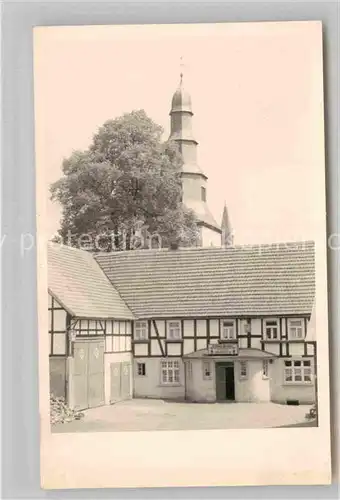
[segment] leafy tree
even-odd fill
[[[161,138],[163,130],[149,118],[143,110],[125,114],[118,118],[106,122],[95,135],[92,143],[87,151],[75,151],[62,165],[63,177],[51,185],[51,199],[60,202],[62,209],[61,228],[58,233],[62,241],[68,240],[69,244],[76,246],[82,245],[94,250],[129,249],[139,247],[146,248],[159,245],[166,247],[174,242],[183,246],[195,245],[198,241],[199,236],[194,213],[181,203],[182,192],[181,173],[182,160],[175,143],[171,141],[162,144]]]

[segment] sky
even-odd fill
[[[43,167],[45,192],[37,194],[46,198],[47,221],[44,228],[51,237],[59,227],[60,207],[49,200],[48,186],[60,177],[62,160],[75,150],[87,148],[98,128],[107,120],[136,109],[144,109],[149,116],[164,128],[164,140],[169,136],[171,98],[179,83],[180,57],[184,62],[184,85],[192,97],[194,134],[199,143],[198,162],[208,177],[207,202],[216,220],[221,221],[223,206],[227,205],[237,244],[246,244],[315,239],[325,223],[322,64],[321,24],[317,22],[297,22],[271,23],[266,22],[194,25],[52,27],[35,29],[34,42],[35,111],[36,117],[36,159]]]

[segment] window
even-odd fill
[[[233,340],[236,338],[236,334],[235,321],[233,320],[222,320],[222,324],[221,337],[222,340]]]
[[[147,327],[147,321],[137,321],[135,324],[135,336],[134,334],[135,340],[146,340],[148,336]]]
[[[292,340],[296,340],[303,339],[304,337],[304,323],[303,319],[289,319],[288,322],[288,330],[289,338]]]
[[[137,375],[140,376],[145,376],[146,374],[146,367],[145,363],[137,363]]]
[[[171,385],[178,385],[180,382],[180,374],[179,361],[161,361],[161,382],[162,384]]]
[[[311,360],[285,360],[284,377],[284,383],[312,383],[312,375]]]
[[[167,332],[168,330],[168,334],[167,336],[169,340],[174,340],[181,339],[181,322],[179,321],[169,321],[167,325],[168,327]]]
[[[271,320],[265,320],[264,323],[264,328],[265,338],[268,340],[275,340],[279,338],[279,331],[278,320],[274,319],[275,320],[269,319]]]
[[[202,186],[201,189],[201,200],[204,202],[206,202],[206,188]]]
[[[212,375],[211,370],[211,364],[208,360],[208,362],[203,362],[203,379],[207,380],[211,379]]]
[[[264,360],[263,363],[263,378],[268,378],[269,374],[269,364],[268,360]]]
[[[248,375],[247,368],[247,362],[245,361],[241,361],[240,364],[240,379],[246,379]]]

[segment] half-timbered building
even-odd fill
[[[314,245],[311,241],[291,244],[279,244],[264,246],[239,246],[224,248],[200,248],[128,251],[92,255],[83,251],[66,248],[53,249],[50,276],[51,312],[64,317],[63,327],[51,319],[51,381],[58,379],[57,387],[67,387],[60,381],[67,378],[65,364],[69,358],[69,379],[75,385],[78,378],[82,392],[91,395],[92,358],[97,347],[101,352],[102,374],[95,379],[104,386],[101,402],[110,403],[124,397],[177,399],[202,402],[229,400],[239,402],[260,402],[264,401],[311,403],[315,401],[316,385],[316,347],[313,308],[315,296],[314,273]],[[119,363],[119,370],[131,365],[131,393],[122,391],[122,376],[114,376]],[[69,328],[74,333],[73,340],[67,343],[67,334],[60,335]]]
[[[70,406],[78,410],[110,403],[131,397],[132,391],[132,370],[131,337],[133,315],[117,291],[111,284],[90,253],[65,246],[51,244],[48,248],[48,275],[50,374],[50,390],[55,396],[64,397]]]

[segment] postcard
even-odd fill
[[[108,26],[40,27],[34,29],[34,62],[37,198],[38,279],[41,443],[41,485],[45,489],[80,488],[314,484],[331,483],[327,294],[327,255],[323,97],[322,24],[313,22],[294,22]],[[31,241],[22,240],[22,252],[28,251]]]

